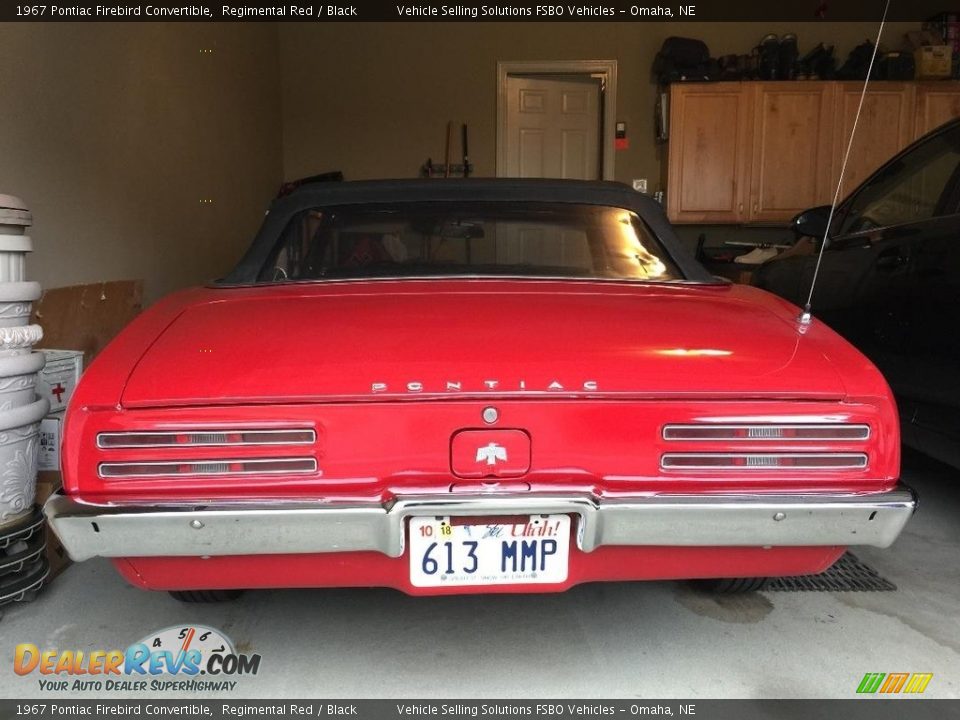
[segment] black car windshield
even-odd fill
[[[422,202],[330,206],[301,211],[290,221],[259,274],[258,282],[454,276],[506,276],[664,281],[680,280],[684,277],[647,225],[633,212],[619,208],[573,203],[461,202]]]

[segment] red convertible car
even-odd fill
[[[657,203],[618,184],[517,180],[347,182],[305,186],[274,203],[256,240],[231,275],[209,287],[180,292],[156,304],[127,328],[89,368],[68,409],[63,447],[64,491],[45,505],[51,524],[74,560],[108,556],[128,582],[190,600],[224,599],[247,587],[389,586],[413,594],[559,591],[590,580],[711,579],[719,590],[756,589],[758,577],[820,573],[852,545],[889,546],[916,507],[914,493],[899,483],[899,436],[894,400],[883,378],[864,356],[818,320],[804,326],[794,305],[762,291],[717,280],[684,253]]]

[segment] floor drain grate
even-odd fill
[[[768,580],[763,589],[765,591],[828,591],[841,592],[848,591],[871,592],[897,591],[896,585],[879,575],[876,570],[864,563],[848,551],[828,570],[818,575],[772,578]]]

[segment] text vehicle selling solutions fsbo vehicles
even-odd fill
[[[587,581],[686,578],[719,579],[721,589],[749,589],[752,578],[821,572],[852,545],[889,546],[915,509],[914,493],[900,484],[897,413],[887,383],[863,355],[819,321],[800,324],[796,306],[763,291],[717,280],[684,253],[657,203],[618,184],[562,181],[455,180],[308,184],[275,202],[251,247],[231,275],[209,287],[176,293],[142,314],[91,364],[68,409],[63,446],[64,492],[50,499],[45,511],[74,560],[108,556],[131,584],[172,591],[182,599],[214,599],[251,587],[389,586],[413,594],[556,591]]]

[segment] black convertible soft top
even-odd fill
[[[653,231],[688,282],[715,284],[719,282],[682,247],[659,204],[651,198],[617,182],[535,179],[471,178],[467,179],[417,179],[361,181],[304,185],[272,203],[264,221],[251,246],[231,273],[217,282],[218,286],[245,285],[254,283],[285,228],[297,213],[311,208],[339,205],[408,202],[477,201],[498,201],[570,203],[616,207],[635,212]]]

